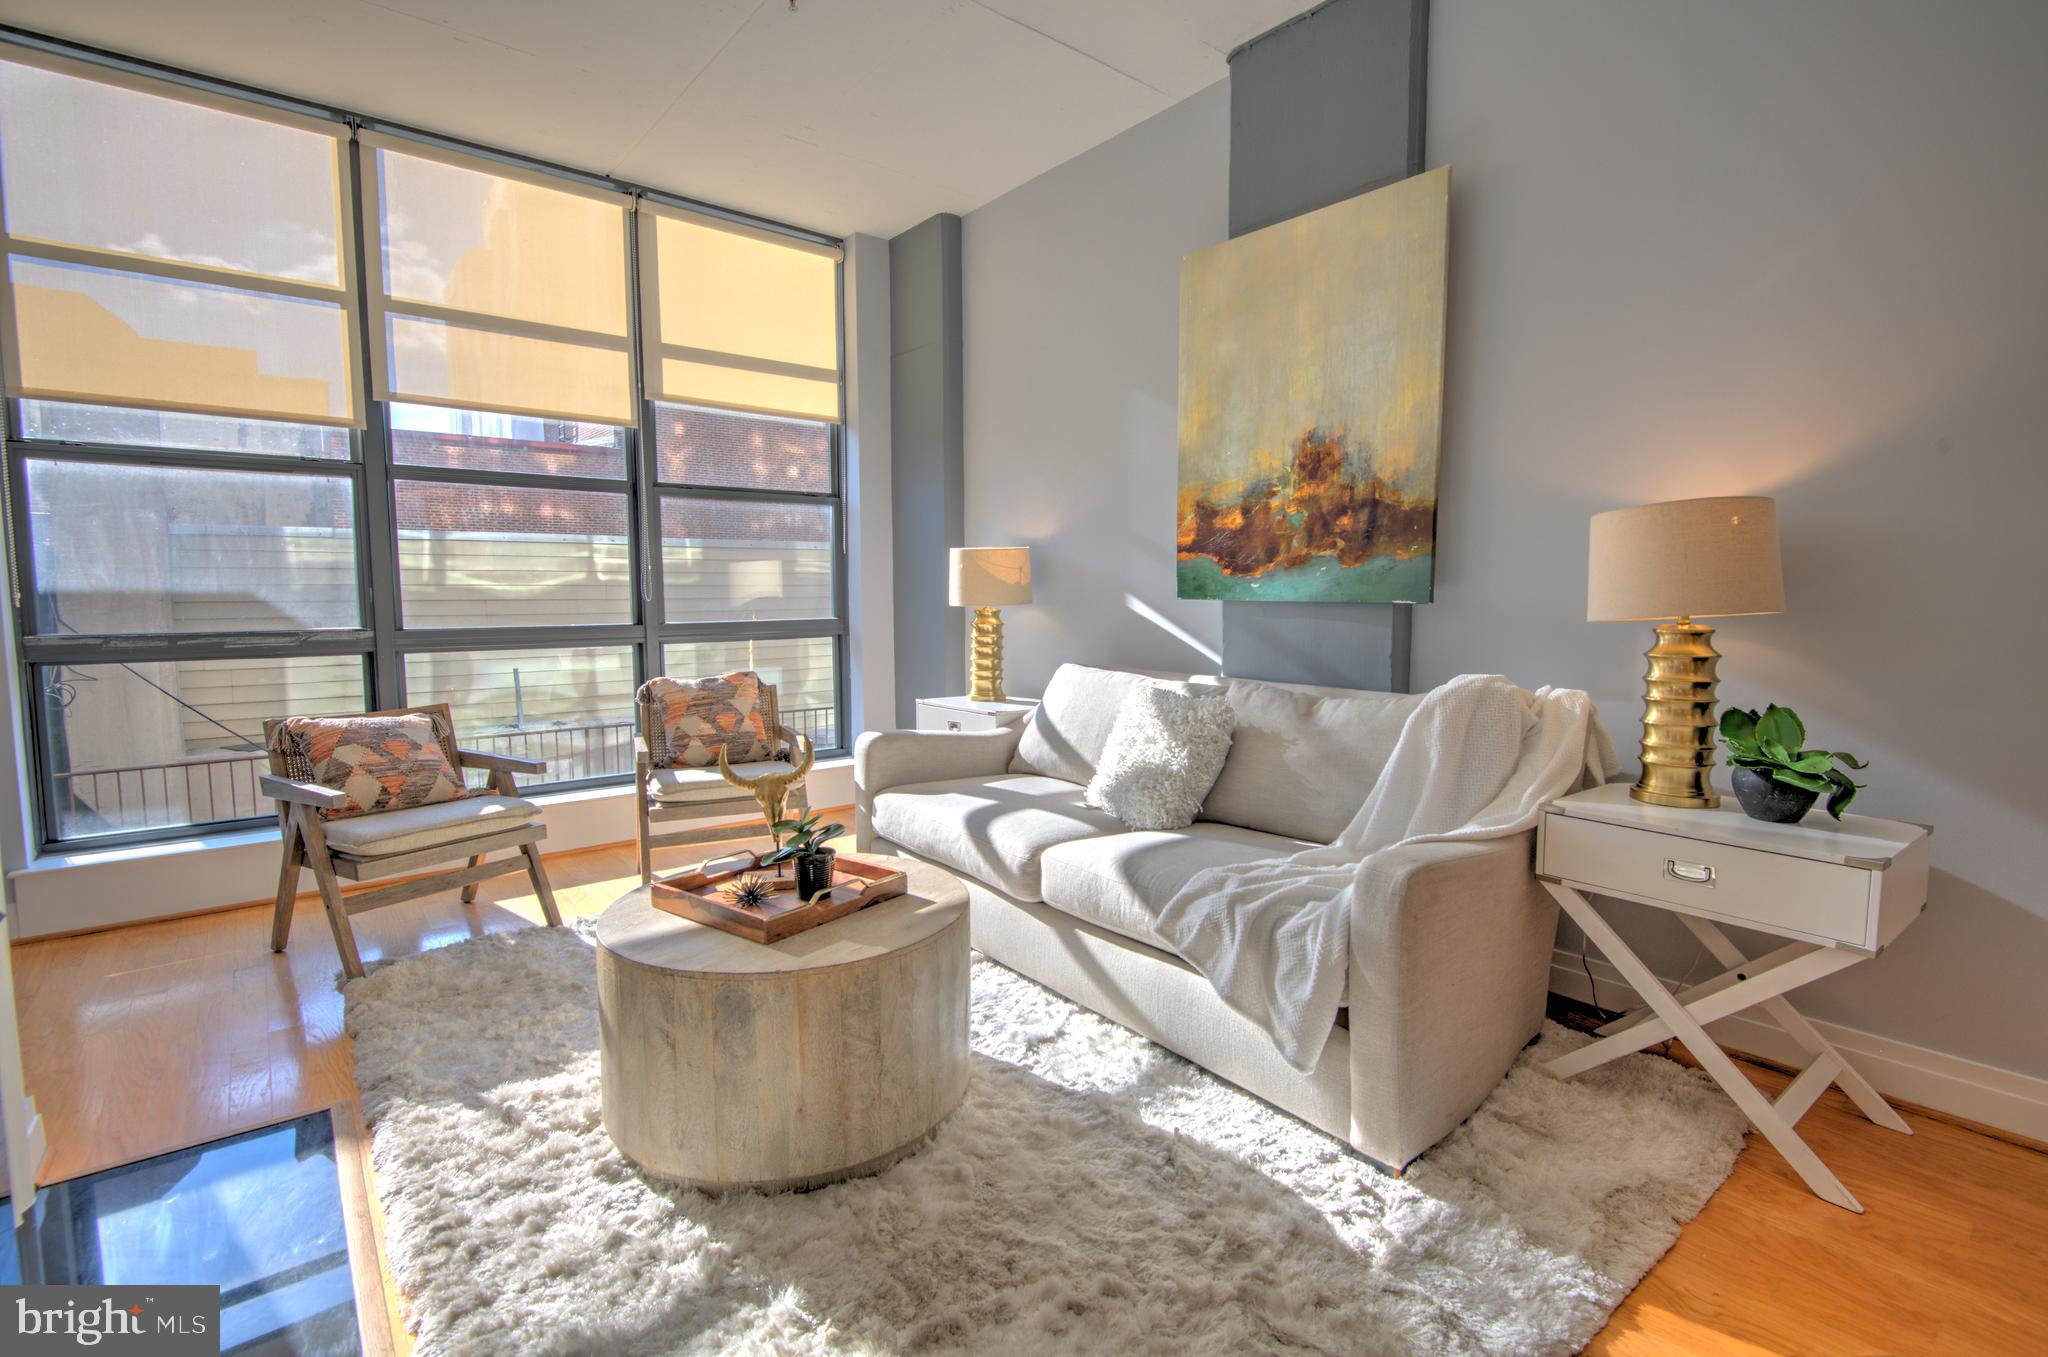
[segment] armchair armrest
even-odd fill
[[[458,756],[461,767],[518,774],[540,774],[546,772],[548,766],[546,761],[458,748]]]
[[[871,731],[859,735],[854,749],[857,845],[865,849],[872,840],[870,817],[873,796],[891,787],[920,782],[999,774],[1007,770],[1021,736],[1021,729],[1013,728],[985,732]]]
[[[792,764],[797,761],[799,740],[803,739],[809,744],[808,737],[801,736],[791,727],[785,724],[779,724],[776,729],[775,757]]]
[[[338,809],[351,804],[351,798],[344,792],[316,784],[299,782],[275,774],[258,772],[258,787],[262,794],[276,801],[309,806],[318,809]]]

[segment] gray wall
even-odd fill
[[[1061,661],[1215,672],[1221,663],[1219,605],[1174,597],[1179,257],[1225,238],[1229,97],[1221,82],[964,217],[967,540],[976,545],[1026,544],[1033,548],[1034,604],[1004,610],[1006,690],[1030,697]]]
[[[1240,49],[1230,61],[1229,231],[1232,238],[1331,204],[1412,174],[1422,167],[1428,0],[1334,0]],[[1223,672],[1243,677],[1400,691],[1409,686],[1413,606],[1405,604],[1298,604],[1229,601],[1221,604]]]
[[[1454,165],[1448,401],[1436,603],[1417,612],[1413,672],[1418,687],[1473,669],[1589,689],[1632,754],[1648,626],[1584,622],[1587,517],[1605,507],[1677,497],[1760,492],[1779,497],[1789,611],[1720,625],[1724,699],[1796,706],[1820,740],[1872,758],[1861,810],[1937,825],[1931,910],[1882,958],[1802,992],[1812,1015],[2040,1077],[2048,1074],[2041,990],[2048,968],[2048,744],[2033,686],[2048,667],[2048,641],[2034,620],[2048,576],[2048,447],[2042,408],[2048,365],[2047,8],[2032,4],[1714,3],[1564,0],[1531,7],[1437,0],[1430,49],[1429,160]],[[1671,922],[1615,905],[1615,918],[1671,976],[1708,968]]]
[[[1540,7],[1434,0],[1428,112],[1430,162],[1454,164],[1450,333],[1436,602],[1415,614],[1415,685],[1474,670],[1590,689],[1626,749],[1636,739],[1646,626],[1584,623],[1586,520],[1597,509],[1670,497],[1763,492],[1780,497],[1790,612],[1725,622],[1718,636],[1728,699],[1799,706],[1820,738],[1874,758],[1864,809],[1938,824],[1933,906],[1886,956],[1804,992],[1816,1017],[2048,1077],[2039,992],[2048,968],[2048,743],[2027,684],[2048,665],[2035,594],[2048,578],[2048,457],[2039,392],[2048,369],[2048,179],[2042,171],[2048,8],[1976,3],[1967,22],[1934,5],[1554,1]],[[966,528],[972,541],[1035,546],[1040,602],[1005,613],[1014,690],[1033,694],[1060,659],[1199,670],[1221,653],[1217,606],[1173,598],[1177,259],[1226,235],[1227,98],[1216,86],[966,217]],[[1618,921],[1671,976],[1706,969],[1669,921],[1616,905]]]
[[[961,218],[940,213],[889,242],[889,280],[892,560],[894,595],[894,707],[898,726],[913,726],[917,698],[962,694],[967,690],[963,610],[948,608],[948,548],[963,545],[963,467]]]
[[[847,657],[851,711],[847,714],[849,736],[898,725],[895,689],[894,570],[891,386],[893,376],[890,293],[889,242],[871,235],[847,237],[844,275],[847,409],[846,430],[849,602]]]

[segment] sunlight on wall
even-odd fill
[[[1211,662],[1220,666],[1222,662],[1220,651],[1168,618],[1155,608],[1132,594],[1126,593],[1124,597],[1125,606],[1131,611],[1170,635],[1176,640],[1200,653]]]

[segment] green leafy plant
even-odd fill
[[[797,820],[775,821],[770,830],[776,836],[778,846],[760,858],[760,865],[770,866],[804,857],[810,857],[826,851],[830,840],[844,832],[844,826],[838,823],[820,824],[821,816],[814,811]]]
[[[1793,710],[1772,704],[1760,715],[1753,710],[1731,708],[1722,714],[1720,732],[1734,766],[1764,774],[1777,782],[1827,796],[1826,809],[1837,820],[1854,799],[1860,786],[1835,764],[1859,771],[1869,765],[1846,751],[1805,750],[1806,730]]]

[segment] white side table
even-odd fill
[[[1030,699],[1011,699],[997,703],[974,701],[964,695],[921,699],[917,701],[917,729],[923,731],[986,731],[1014,727],[1027,719],[1039,703]]]
[[[1798,825],[1775,825],[1749,819],[1729,796],[1711,810],[1663,808],[1633,801],[1617,782],[1551,802],[1540,821],[1536,874],[1570,917],[1645,1000],[1645,1005],[1598,1029],[1602,1039],[1550,1063],[1549,1071],[1564,1078],[1677,1036],[1819,1197],[1858,1213],[1864,1208],[1798,1135],[1793,1126],[1831,1084],[1838,1085],[1871,1121],[1909,1135],[1911,1129],[1860,1074],[1784,997],[1789,991],[1877,955],[1923,910],[1926,901],[1931,830],[1923,826],[1852,815],[1837,822],[1818,809]],[[1678,994],[1672,993],[1593,908],[1586,893],[1622,898],[1671,911],[1727,970]],[[1704,1025],[1760,1005],[1806,1053],[1809,1063],[1774,1101],[1764,1096],[1705,1032]],[[1764,956],[1747,959],[1722,932],[1722,922],[1767,932],[1789,940]]]

